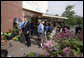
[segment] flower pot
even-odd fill
[[[7,38],[3,35],[1,35],[1,40],[5,40],[3,39]]]
[[[1,40],[1,46],[6,45],[7,41],[8,40]]]

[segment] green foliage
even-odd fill
[[[74,10],[72,10],[74,6],[72,5],[68,5],[62,15],[63,16],[68,18],[69,19],[65,22],[68,24],[69,24],[73,25],[74,23],[74,19],[73,21],[74,17],[73,17],[75,13]]]
[[[74,37],[70,39],[65,39],[61,40],[61,39],[56,40],[56,42],[59,44],[56,46],[60,46],[58,47],[58,51],[53,51],[53,55],[58,54],[64,55],[65,54],[61,51],[66,47],[71,47],[71,52],[70,56],[74,56],[74,52],[76,55],[82,54],[80,53],[83,53],[83,41],[80,41],[79,38],[75,37]]]
[[[74,16],[75,24],[78,25],[83,25],[83,17],[76,15]]]
[[[72,48],[71,52],[73,55],[74,53],[78,55],[80,54],[80,49],[78,47],[77,50],[73,49]]]
[[[60,51],[54,51],[50,54],[53,55],[55,57],[57,57],[57,53]]]
[[[68,18],[68,20],[66,20],[66,23],[72,25],[77,25],[82,24],[83,26],[83,18],[81,16],[75,15],[74,16],[75,12],[76,11],[72,10],[74,7],[74,5],[69,5],[67,6],[66,7],[66,8],[62,15],[63,16]]]
[[[66,8],[62,15],[63,16],[70,18],[69,19],[75,14],[74,10],[72,10],[74,6],[73,5],[70,5],[66,6]]]
[[[33,52],[32,52],[28,54],[28,57],[35,57],[35,53]]]
[[[83,46],[83,42],[78,39],[73,39],[70,41],[70,45],[72,45],[74,47],[78,47]]]
[[[43,56],[42,54],[38,54],[34,52],[30,52],[28,55],[28,57],[49,57],[48,55]],[[38,55],[39,56],[37,56],[37,55]]]
[[[61,25],[62,29],[65,25],[65,23],[60,23],[60,27]]]

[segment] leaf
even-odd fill
[[[32,52],[28,54],[28,57],[35,57],[35,53],[33,52]]]
[[[74,53],[72,54],[77,53],[76,50],[72,49],[71,48],[71,52]]]

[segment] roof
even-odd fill
[[[30,10],[31,11],[37,13],[42,14],[43,17],[55,18],[62,19],[67,19],[69,18],[58,16],[57,16],[49,14],[39,12]],[[24,9],[24,8],[22,9],[27,10],[29,9]]]
[[[48,14],[44,14],[42,16],[47,17],[56,18],[63,19],[67,19],[69,18],[58,16]]]

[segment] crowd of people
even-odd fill
[[[21,16],[20,18],[15,18],[14,22],[18,23],[19,34],[19,36],[22,32],[24,36],[27,43],[27,46],[30,47],[31,45],[30,34],[30,32],[32,36],[35,35],[35,32],[33,31],[37,30],[38,35],[37,35],[40,42],[39,45],[39,47],[43,47],[43,41],[44,43],[47,37],[46,36],[47,33],[54,33],[54,34],[58,32],[65,32],[70,30],[70,26],[66,25],[63,27],[60,26],[60,24],[54,24],[54,25],[51,23],[44,23],[46,24],[42,23],[42,20],[40,19],[38,20],[38,24],[37,29],[34,24],[34,23],[31,22],[31,23],[27,20],[30,20],[26,17],[24,17],[24,20]],[[15,27],[15,26],[14,25],[14,27]],[[23,39],[23,38],[22,37],[22,39]]]

